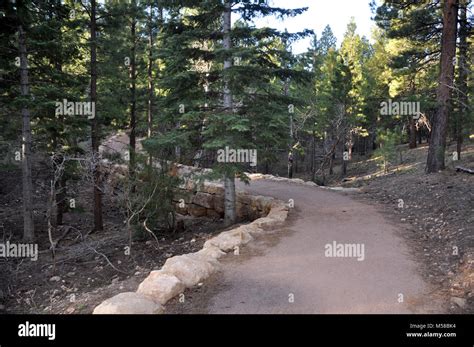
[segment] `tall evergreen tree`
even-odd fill
[[[451,95],[454,84],[454,68],[453,59],[456,53],[457,22],[458,10],[458,0],[445,0],[443,6],[443,26],[441,46],[441,55],[439,85],[437,91],[437,101],[438,105],[433,121],[433,128],[431,136],[426,169],[427,173],[433,173],[445,169],[445,158],[446,140],[448,124],[448,115],[451,110]]]

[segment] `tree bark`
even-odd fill
[[[99,231],[103,230],[102,201],[102,193],[100,188],[101,180],[99,149],[100,136],[99,133],[99,126],[97,114],[97,107],[96,109],[96,115],[91,121],[92,160],[94,161],[93,170],[93,177],[94,185],[93,189],[94,207],[94,227],[93,231]],[[97,4],[95,0],[91,0],[90,36],[90,45],[91,61],[90,63],[91,75],[90,98],[91,102],[96,104],[97,98],[97,51],[96,18]]]
[[[63,223],[63,219],[64,213],[68,211],[66,210],[68,209],[66,200],[67,198],[67,180],[65,176],[64,177],[65,173],[63,173],[63,174],[60,178],[58,183],[57,181],[56,195],[55,199],[57,204],[56,215],[56,225],[62,225]]]
[[[136,26],[137,22],[136,17],[136,2],[132,0],[132,12],[130,28],[130,36],[131,44],[129,73],[130,83],[130,119],[129,154],[129,175],[133,183],[135,174],[136,148],[136,122],[137,124],[136,115],[136,39]],[[134,191],[134,184],[132,184],[132,191]]]
[[[154,92],[153,73],[153,50],[154,46],[153,31],[153,1],[150,0],[149,3],[150,12],[148,20],[148,69],[147,73],[148,83],[148,97],[147,120],[147,137],[151,138],[152,134],[153,122]]]
[[[224,176],[225,198],[225,215],[224,224],[227,226],[234,224],[236,221],[236,208],[235,185],[235,175],[228,172]],[[223,23],[223,46],[225,50],[230,51],[232,47],[231,35],[231,0],[225,0],[224,4]],[[228,77],[225,77],[224,84],[224,91],[223,95],[224,99],[224,107],[227,112],[232,112],[233,105],[232,94],[229,85]],[[224,61],[224,72],[232,67],[232,59],[229,54]]]
[[[433,120],[433,124],[427,161],[426,172],[433,173],[445,169],[445,155],[448,115],[450,111],[451,91],[453,87],[454,69],[453,58],[455,57],[456,47],[458,0],[445,0],[443,6],[443,24],[441,50],[441,64],[439,82],[437,93],[437,110]]]
[[[316,164],[315,160],[316,154],[316,133],[314,129],[313,128],[312,135],[312,149],[311,154],[312,152],[311,161],[311,166],[312,180],[314,183],[316,176]]]
[[[21,95],[25,100],[21,110],[22,120],[22,149],[21,153],[22,167],[22,188],[23,210],[23,220],[24,224],[23,239],[26,242],[33,242],[35,238],[33,207],[33,192],[31,158],[31,146],[32,142],[31,129],[31,122],[29,109],[26,100],[30,99],[29,82],[28,63],[27,56],[26,37],[22,24],[18,26],[19,39],[20,69],[20,87]]]
[[[461,156],[463,140],[463,121],[467,112],[468,97],[467,79],[469,70],[467,62],[467,53],[468,49],[467,38],[469,34],[469,30],[467,18],[467,7],[470,1],[464,1],[460,3],[459,10],[459,45],[458,74],[457,88],[458,96],[458,103],[459,107],[456,122],[456,134],[455,134],[457,145],[458,160],[460,160]]]
[[[342,175],[344,178],[347,174],[347,162],[344,157],[346,150],[346,148],[344,144],[342,147]]]
[[[409,148],[412,149],[416,148],[417,146],[417,134],[415,121],[412,115],[409,115]]]

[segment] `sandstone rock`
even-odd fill
[[[255,227],[266,229],[266,230],[277,227],[282,224],[278,220],[271,218],[267,217],[263,217],[263,218],[258,219],[251,223],[250,225],[257,226]]]
[[[193,198],[192,201],[193,204],[209,209],[213,209],[214,207],[214,200],[212,195],[207,193],[198,192]]]
[[[202,217],[206,216],[207,212],[205,207],[199,206],[194,204],[190,204],[187,206],[187,210],[190,215],[196,217]]]
[[[308,186],[312,186],[316,187],[319,186],[315,183],[311,181],[306,181],[308,182],[303,183]]]
[[[104,301],[94,309],[93,314],[159,314],[164,312],[163,306],[149,298],[141,294],[133,292],[125,292],[127,293],[122,293]]]
[[[249,207],[247,211],[248,211],[247,219],[251,221],[252,221],[265,216],[265,213],[262,211],[258,211],[260,210],[253,209]]]
[[[222,251],[217,247],[212,245],[202,249],[195,254],[197,254],[201,255],[210,259],[212,259],[216,260],[220,258],[226,254],[226,253]]]
[[[162,269],[162,271],[174,275],[187,287],[191,287],[195,285],[210,276],[216,269],[212,263],[204,260],[203,258],[193,257],[189,255],[183,255],[177,256],[168,259]]]
[[[265,175],[260,173],[251,173],[253,174],[248,174],[248,177],[251,179],[249,180],[254,180],[263,179]]]
[[[163,305],[169,300],[175,296],[183,292],[186,286],[175,276],[161,271],[152,271],[150,274],[139,286],[137,293],[142,294],[151,298],[155,301]]]
[[[273,202],[271,208],[272,211],[281,210],[283,210],[288,211],[289,209],[288,205],[282,201],[277,200]]]
[[[232,250],[236,247],[247,243],[252,240],[252,236],[247,232],[241,229],[237,228],[230,231],[224,232],[213,238],[209,240],[204,244],[204,248],[212,246],[218,247],[220,249],[225,252]]]
[[[286,209],[282,208],[283,209],[272,208],[272,209],[268,215],[266,217],[274,220],[280,223],[280,224],[287,220],[288,212]]]
[[[221,214],[221,213],[223,214],[225,210],[224,209],[224,196],[222,195],[213,195],[213,202],[214,210],[219,213]]]
[[[213,257],[208,254],[197,252],[193,252],[195,253],[188,253],[187,256],[192,259],[195,260],[203,262],[207,264],[211,265],[211,267],[209,267],[210,273],[211,274],[220,269],[220,264],[217,259],[217,258]]]
[[[249,214],[248,211],[250,209],[248,205],[243,204],[239,202],[237,202],[236,205],[236,215],[238,219],[242,220],[247,218]]]
[[[251,206],[253,209],[257,209],[266,213],[270,211],[272,204],[274,201],[274,199],[270,197],[258,196],[253,196],[252,199]]]
[[[248,224],[247,225],[243,225],[237,228],[239,230],[249,234],[252,237],[260,235],[265,233],[266,232],[262,229],[254,225]]]
[[[207,217],[217,219],[225,217],[223,213],[219,213],[213,209],[206,209],[206,215]]]
[[[292,179],[291,181],[295,183],[302,184],[306,183],[305,182],[304,180],[300,179],[296,178],[298,179]]]
[[[466,299],[458,297],[451,297],[451,302],[455,304],[461,308],[463,308],[465,307],[467,302]]]
[[[246,205],[250,205],[252,202],[252,196],[247,193],[248,192],[241,191],[236,194],[236,198],[237,202],[238,203]]]
[[[201,190],[206,193],[216,195],[223,195],[224,193],[224,188],[221,184],[210,182],[205,182]]]

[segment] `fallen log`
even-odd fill
[[[474,174],[474,169],[464,168],[466,167],[457,166],[456,169],[457,172],[463,172],[471,174]]]

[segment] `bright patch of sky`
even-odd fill
[[[357,27],[357,32],[360,36],[365,35],[369,40],[371,37],[371,32],[375,24],[371,19],[372,15],[369,4],[371,0],[269,0],[272,7],[293,8],[308,7],[308,9],[304,14],[282,21],[270,16],[269,17],[256,19],[255,23],[257,27],[267,26],[283,30],[287,29],[290,32],[294,32],[301,31],[305,29],[311,29],[316,33],[319,39],[325,26],[329,24],[334,34],[338,40],[338,46],[342,41],[343,37],[351,17],[354,17]],[[310,39],[307,39],[294,43],[292,48],[294,53],[301,53],[306,51],[309,46]]]

